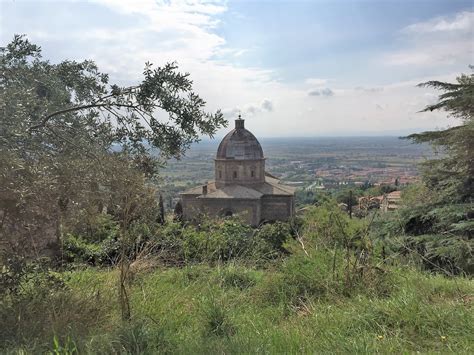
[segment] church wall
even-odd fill
[[[206,199],[196,198],[193,196],[182,196],[184,216],[184,219],[191,220],[201,214],[206,214],[212,217],[220,217],[225,216],[226,212],[231,212],[233,216],[238,216],[244,222],[256,226],[261,221],[261,207],[260,200],[230,199],[217,199],[213,198]]]
[[[183,216],[185,220],[191,220],[202,214],[206,214],[212,217],[220,217],[224,216],[226,212],[231,211],[233,216],[238,215],[246,223],[256,226],[262,221],[266,221],[287,220],[294,215],[294,200],[293,196],[277,196],[273,195],[267,196],[263,196],[261,200],[229,199],[216,199],[212,198],[206,199],[198,198],[192,195],[182,195],[183,211]]]
[[[262,214],[261,216],[262,220],[270,221],[281,220],[287,220],[293,216],[294,210],[294,201],[293,196],[264,196],[262,199]]]
[[[201,209],[201,200],[197,199],[195,195],[181,195],[181,198],[183,210],[183,216],[185,220],[190,220],[198,214]]]

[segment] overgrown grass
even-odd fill
[[[333,253],[321,251],[306,255],[292,255],[285,262],[266,269],[258,269],[232,264],[217,266],[197,265],[180,268],[165,268],[139,273],[130,286],[132,321],[122,323],[116,294],[117,272],[90,268],[65,274],[67,287],[62,295],[47,296],[40,308],[34,304],[24,326],[41,322],[43,328],[31,328],[29,334],[18,338],[11,336],[8,342],[2,342],[2,352],[14,353],[21,350],[34,353],[63,349],[86,353],[227,353],[336,352],[355,353],[378,352],[439,352],[470,353],[474,351],[474,312],[473,308],[474,284],[466,278],[448,278],[438,275],[424,274],[409,268],[386,267],[383,274],[369,275],[349,285],[345,282],[344,263],[338,262],[333,270]],[[17,325],[14,319],[2,319],[2,329],[8,324]]]

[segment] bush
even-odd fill
[[[91,293],[87,294],[79,294],[69,289],[61,275],[51,270],[46,262],[25,263],[20,267],[13,268],[7,264],[3,269],[1,278],[8,277],[10,286],[2,293],[0,301],[0,350],[10,347],[13,343],[17,347],[22,345],[35,346],[35,352],[42,353],[51,347],[51,339],[56,337],[57,345],[67,343],[67,338],[71,336],[86,336],[96,326],[101,323],[106,311],[105,302],[98,294]]]
[[[473,237],[474,225],[468,213],[469,208],[468,204],[454,204],[447,206],[436,206],[428,204],[426,205],[406,206],[395,213],[383,215],[377,220],[372,229],[373,239],[383,242],[392,255],[401,255],[418,261],[418,263],[424,270],[451,275],[466,274],[471,276],[474,272],[474,241]]]
[[[363,235],[367,227],[367,222],[356,218],[352,219],[344,212],[340,209],[334,201],[328,201],[321,206],[308,208],[303,217],[303,222],[301,228],[301,234],[305,235],[305,240],[314,247],[321,247],[331,249],[336,246],[340,247],[355,246],[352,242],[356,239],[355,237]]]
[[[250,226],[242,224],[239,220],[227,219],[223,221],[203,220],[200,225],[182,225],[175,222],[170,222],[162,228],[158,228],[151,242],[155,245],[154,249],[161,258],[168,264],[177,265],[204,262],[212,263],[236,260],[243,261],[255,264],[276,258],[284,253],[283,243],[289,235],[289,228],[287,224],[279,223],[272,225],[267,225],[258,230],[253,230]]]
[[[362,294],[379,297],[390,294],[392,286],[392,275],[385,271],[372,265],[365,265],[358,269],[351,269],[347,267],[348,263],[344,256],[325,251],[319,251],[312,250],[310,257],[301,254],[291,256],[283,262],[277,273],[266,279],[256,291],[257,297],[265,302],[272,304],[282,304],[286,307],[299,307],[306,302],[314,300],[329,300],[334,298],[349,297]],[[355,261],[351,259],[351,264]]]
[[[257,232],[257,238],[261,240],[262,244],[266,244],[269,253],[273,252],[276,253],[285,251],[283,245],[287,240],[290,235],[290,228],[288,223],[276,222],[277,223],[267,224],[263,225]],[[265,246],[260,246],[264,249],[265,249]]]

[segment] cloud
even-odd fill
[[[230,108],[225,109],[222,111],[226,118],[230,118],[229,119],[237,117],[240,113],[244,118],[246,117],[253,116],[264,113],[272,112],[274,108],[273,102],[269,99],[265,99],[259,104],[247,104],[242,106],[242,108],[238,107]]]
[[[356,91],[368,93],[374,93],[381,92],[385,89],[382,87],[365,87],[359,86],[355,88]]]
[[[329,97],[334,95],[334,91],[329,88],[325,88],[321,89],[314,89],[309,91],[308,94],[310,96],[322,96]]]
[[[471,63],[474,50],[470,39],[457,39],[450,41],[444,41],[440,40],[433,43],[433,41],[426,43],[422,41],[412,44],[410,48],[401,50],[384,55],[382,60],[386,65],[393,66],[424,66],[433,67],[443,65],[450,65]]]
[[[445,32],[468,32],[472,34],[474,26],[474,12],[465,11],[457,14],[453,17],[437,17],[424,22],[415,23],[408,26],[402,29],[401,32],[405,34],[427,34]]]
[[[262,110],[269,111],[273,111],[273,104],[270,100],[266,99],[265,98],[262,102],[261,106]]]
[[[380,57],[380,61],[385,65],[403,67],[426,67],[438,68],[444,66],[466,66],[471,63],[474,55],[474,49],[472,38],[474,31],[474,12],[468,12],[464,11],[450,17],[439,17],[433,18],[427,21],[415,23],[403,28],[399,32],[400,36],[399,41],[399,49],[384,54]]]
[[[322,86],[326,84],[329,80],[328,79],[316,78],[309,78],[305,80],[305,83],[314,86]]]
[[[223,115],[228,119],[237,118],[240,113],[241,115],[241,110],[237,108],[226,108],[222,109],[222,111]]]

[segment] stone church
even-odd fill
[[[244,121],[239,115],[239,119],[235,120],[235,128],[224,137],[219,146],[215,160],[215,180],[181,193],[181,199],[183,210],[183,219],[191,220],[201,214],[206,214],[212,216],[231,216],[236,215],[246,222],[254,226],[266,221],[286,220],[292,217],[294,213],[294,188],[281,184],[278,179],[265,171],[265,160],[262,148],[255,136],[244,127]]]

